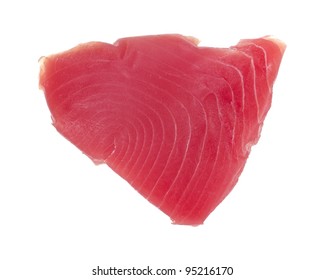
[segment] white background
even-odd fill
[[[182,269],[186,266],[233,266],[235,275],[216,279],[325,279],[324,204],[325,172],[324,125],[325,90],[324,85],[325,44],[324,39],[324,10],[321,5],[322,1],[251,1],[167,1],[2,1],[0,5],[0,250],[0,279],[126,279],[121,277],[100,277],[91,275],[92,268],[114,266],[122,268],[151,266],[155,268],[168,267]],[[195,36],[205,45],[225,47],[236,44],[240,38],[253,38],[271,34],[287,42],[287,48],[275,86],[273,104],[265,122],[260,141],[253,149],[245,169],[235,189],[207,220],[203,226],[193,227],[171,225],[169,218],[142,198],[125,182],[105,166],[96,166],[76,148],[55,131],[43,94],[38,88],[39,57],[66,50],[82,42],[97,40],[112,43],[120,37],[158,33],[178,33]],[[183,273],[167,279],[192,279]],[[128,279],[150,279],[143,276]],[[200,276],[199,280],[216,278]]]

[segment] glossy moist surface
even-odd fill
[[[68,51],[47,57],[41,58],[40,86],[44,91],[48,106],[51,112],[54,125],[59,132],[93,160],[98,163],[105,163],[134,187],[140,194],[170,217],[175,224],[201,225],[207,217],[234,187],[243,169],[252,145],[258,141],[264,119],[271,105],[272,89],[285,47],[281,42],[267,37],[249,40],[242,40],[235,46],[228,48],[216,48],[198,47],[195,39],[178,35],[157,35],[119,39],[115,44],[92,42],[80,45]]]

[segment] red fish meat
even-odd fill
[[[285,47],[282,42],[271,37],[241,40],[237,45],[229,48],[200,47],[195,38],[178,35],[154,35],[125,38],[120,39],[113,44],[98,42],[85,43],[64,52],[41,58],[40,87],[44,92],[54,125],[59,132],[96,163],[105,163],[134,187],[140,194],[170,217],[175,224],[200,225],[234,187],[244,167],[252,146],[257,143],[265,117],[271,105],[272,87],[276,78]]]

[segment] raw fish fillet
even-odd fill
[[[128,182],[145,198],[169,216],[174,224],[198,225],[203,223],[208,216],[229,193],[237,182],[251,150],[251,146],[257,143],[265,117],[271,105],[272,87],[276,77],[285,47],[283,43],[271,37],[241,40],[237,45],[229,48],[199,47],[196,39],[179,35],[155,35],[120,39],[113,44],[98,42],[85,43],[61,53],[41,58],[40,87],[44,92],[56,129],[96,163],[105,163]]]

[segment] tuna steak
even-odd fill
[[[119,39],[113,44],[98,42],[85,43],[65,52],[41,58],[40,87],[44,92],[56,129],[96,163],[105,163],[134,187],[140,194],[170,217],[175,224],[200,225],[234,187],[244,167],[252,146],[257,143],[265,117],[271,105],[272,87],[276,77],[285,47],[283,43],[271,37],[242,40],[235,46],[228,48],[199,47],[196,39],[179,35],[157,35]]]

